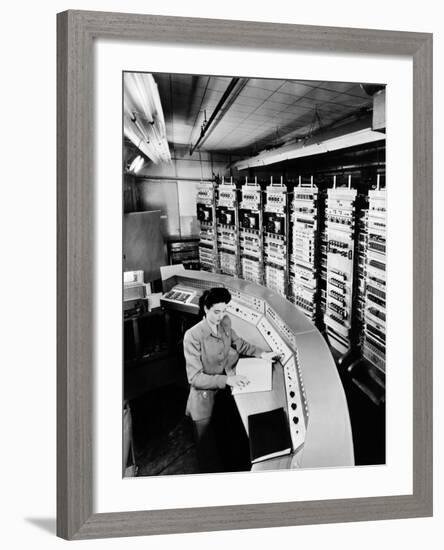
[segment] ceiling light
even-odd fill
[[[166,131],[163,113],[157,86],[152,75],[147,73],[124,73],[124,103],[123,124],[125,136],[154,163],[169,163],[171,159],[168,143],[166,137]]]
[[[130,165],[128,169],[128,171],[133,173],[135,174],[139,172],[145,163],[144,159],[141,155],[137,155],[133,160]]]
[[[360,121],[332,130],[321,132],[306,141],[298,142],[283,146],[270,151],[264,151],[255,156],[237,162],[233,165],[239,170],[272,164],[288,160],[310,156],[381,140],[385,139],[385,135],[380,132],[373,131],[368,125],[368,120]]]
[[[131,171],[133,171],[135,167],[136,167],[138,163],[140,158],[141,158],[139,154],[138,156],[135,157],[129,166],[128,170]]]
[[[136,174],[141,170],[145,163],[145,162],[142,156],[139,156],[138,159],[138,161],[136,165],[133,169],[134,173]]]

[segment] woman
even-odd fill
[[[266,352],[240,338],[231,327],[231,320],[226,314],[227,305],[231,299],[231,293],[225,288],[213,288],[204,292],[200,300],[202,320],[186,332],[184,338],[184,351],[188,380],[190,384],[190,391],[187,403],[186,413],[193,419],[198,445],[201,467],[205,471],[213,471],[218,467],[208,463],[215,462],[213,426],[211,424],[215,403],[220,417],[225,415],[227,422],[240,424],[235,419],[238,414],[231,393],[228,387],[243,387],[249,382],[246,377],[235,374],[234,368],[240,355],[252,356],[273,359],[277,355],[273,352]],[[235,431],[238,426],[230,425],[230,430]],[[225,414],[220,414],[222,408]]]

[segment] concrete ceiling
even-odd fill
[[[372,108],[372,98],[364,92],[358,83],[279,80],[273,79],[245,79],[239,78],[199,145],[200,151],[227,152],[234,154],[249,154],[299,138],[303,138],[322,128],[326,128],[355,114]],[[158,87],[166,125],[167,138],[170,145],[191,148],[198,141],[205,118],[209,120],[232,80],[230,77],[219,77],[153,73]]]

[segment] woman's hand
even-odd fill
[[[232,387],[241,389],[245,387],[249,384],[249,380],[246,376],[240,375],[231,375],[227,376],[226,384]]]
[[[272,361],[280,359],[282,356],[282,354],[277,353],[273,351],[268,351],[270,352],[265,351],[263,352],[262,352],[260,357],[263,359]]]

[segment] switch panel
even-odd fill
[[[282,364],[286,363],[292,354],[291,350],[277,331],[268,320],[263,316],[258,323],[257,327],[271,349],[282,356],[281,361]]]
[[[233,300],[244,304],[248,307],[263,314],[265,311],[265,302],[260,298],[245,293],[237,289],[233,289],[228,285],[225,286],[229,290]]]
[[[263,315],[259,312],[249,308],[240,302],[232,300],[228,304],[226,312],[230,314],[251,324],[256,326]]]
[[[294,335],[286,324],[275,311],[272,307],[267,304],[265,314],[266,312],[266,317],[270,319],[277,330],[284,339],[289,344],[293,351],[296,351],[296,340]]]

